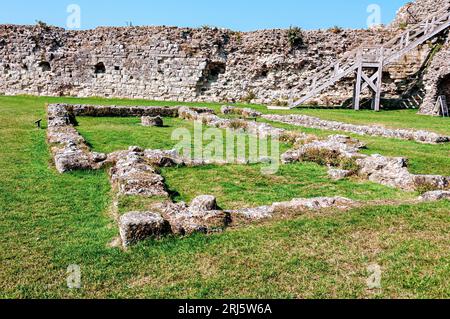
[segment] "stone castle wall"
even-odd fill
[[[450,42],[448,38],[447,41],[439,52],[437,52],[427,70],[424,80],[425,89],[427,93],[420,110],[420,114],[427,115],[441,115],[438,108],[436,108],[436,103],[439,95],[445,95],[448,103],[450,102]]]
[[[390,27],[371,30],[344,30],[336,29],[312,31],[302,31],[303,45],[292,47],[288,40],[288,30],[264,30],[253,32],[240,32],[211,28],[196,29],[167,27],[100,28],[86,31],[71,31],[43,25],[29,26],[0,25],[0,94],[14,95],[22,94],[58,96],[141,98],[157,100],[230,102],[243,100],[267,104],[282,103],[291,98],[298,98],[302,89],[309,85],[317,69],[327,65],[344,53],[364,43],[379,44],[391,38],[398,30]],[[424,45],[387,69],[384,75],[384,93],[386,97],[399,97],[408,84],[408,79],[419,71],[430,52],[429,45]],[[315,99],[317,103],[325,105],[339,104],[352,97],[353,79],[349,77]]]
[[[412,24],[416,24],[427,18],[428,16],[445,8],[450,6],[450,0],[416,0],[411,2],[410,2],[398,10],[396,17],[392,25],[397,27],[400,26],[404,26]]]
[[[121,28],[102,28],[86,31],[67,31],[57,28],[41,26],[5,26],[0,26],[0,92],[7,94],[59,95],[141,98],[161,100],[196,101],[237,101],[254,95],[257,102],[270,103],[274,100],[282,100],[299,91],[308,84],[317,67],[326,65],[347,51],[354,48],[366,40],[376,43],[380,41],[380,33],[388,35],[388,31],[349,30],[304,32],[304,47],[293,49],[287,39],[287,30],[268,30],[244,33],[215,29],[190,29],[155,27]],[[338,97],[342,95],[351,97],[351,87],[333,93]]]

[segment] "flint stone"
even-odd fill
[[[191,203],[190,208],[190,209],[194,211],[213,211],[217,209],[217,204],[216,199],[214,196],[208,195],[204,195],[196,197]]]
[[[180,156],[177,150],[171,150],[167,151],[159,150],[144,150],[144,157],[153,165],[160,167],[168,167],[181,166],[186,164],[187,160]]]
[[[226,212],[218,210],[202,210],[189,207],[183,202],[179,203],[162,203],[155,206],[155,209],[159,211],[169,222],[172,228],[172,232],[175,234],[184,236],[194,233],[206,233],[224,229],[230,223],[230,215]],[[211,205],[207,205],[207,208],[212,207]]]
[[[450,177],[443,176],[437,175],[414,175],[413,177],[416,187],[420,187],[420,185],[425,185],[429,187],[433,188],[437,190],[442,190],[448,188],[450,185]]]
[[[357,160],[357,164],[360,168],[358,174],[359,175],[369,180],[383,185],[400,188],[406,190],[415,190],[414,176],[410,174],[407,168],[407,160],[404,158],[397,158],[385,157],[376,153],[375,155],[370,156]]]
[[[424,201],[435,201],[446,200],[450,200],[450,191],[433,191],[423,194],[419,199],[419,200]]]
[[[352,175],[352,172],[348,170],[336,169],[331,168],[328,170],[328,174],[330,178],[337,181],[340,180],[344,179]]]
[[[296,210],[301,211],[306,209],[315,211],[327,208],[331,208],[346,209],[354,205],[355,201],[347,198],[339,197],[331,197],[333,198],[325,197],[317,197],[319,198],[303,199],[295,199],[289,202],[274,203],[272,206],[275,211],[287,211]]]
[[[63,173],[75,170],[86,170],[93,169],[93,163],[92,158],[89,153],[84,150],[79,148],[75,145],[71,144],[63,147],[55,147],[52,149],[54,160],[55,166],[58,172],[62,174]]]
[[[154,117],[143,116],[141,119],[141,123],[143,126],[150,127],[163,127],[163,120],[160,116]]]
[[[243,209],[231,211],[229,212],[233,215],[238,215],[250,220],[256,220],[269,219],[273,217],[274,211],[273,207],[271,206],[262,206],[260,207]]]
[[[158,172],[151,166],[150,166],[141,153],[136,153],[130,152],[124,157],[119,159],[110,171],[112,183],[117,186],[120,195],[157,196],[167,197],[169,196],[165,188],[164,178],[158,174]]]

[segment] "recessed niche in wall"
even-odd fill
[[[99,62],[99,63],[95,65],[95,74],[102,74],[106,73],[106,68],[103,62]]]
[[[39,62],[38,66],[43,72],[47,72],[51,71],[51,67],[50,63],[46,61],[41,61],[43,62]]]
[[[7,74],[8,74],[8,73],[10,69],[10,65],[9,64],[5,64],[3,68],[4,68],[4,73]]]
[[[438,83],[438,95],[441,95],[446,96],[447,101],[450,101],[450,74],[447,74],[440,79]]]
[[[113,68],[117,71],[121,70],[120,69],[120,66],[116,66]]]

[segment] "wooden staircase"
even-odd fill
[[[407,109],[418,109],[423,102],[425,98],[426,93],[424,89],[421,89],[410,95],[408,97],[403,99],[401,103],[402,106]]]
[[[353,104],[355,110],[359,110],[360,104],[361,92],[368,87],[373,93],[372,109],[379,111],[380,107],[382,76],[383,68],[396,61],[409,52],[450,27],[450,6],[431,15],[426,19],[421,22],[410,27],[402,33],[381,46],[362,46],[354,50],[345,53],[342,58],[321,70],[312,78],[307,88],[301,92],[302,97],[297,101],[290,103],[290,107],[267,107],[270,109],[291,109],[299,106],[351,74],[356,74],[356,81],[354,89]]]

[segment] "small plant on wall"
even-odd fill
[[[303,47],[304,47],[303,32],[301,28],[291,26],[288,31],[287,34],[288,41],[292,48],[297,49]]]

